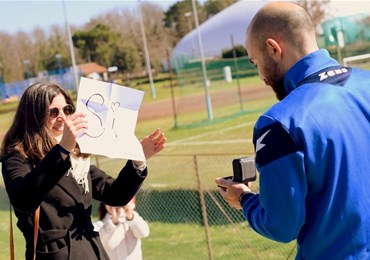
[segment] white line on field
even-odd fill
[[[235,139],[231,140],[223,140],[205,141],[200,141],[181,143],[174,143],[174,142],[166,144],[167,147],[176,145],[177,146],[181,146],[200,145],[209,145],[222,144],[226,144],[245,143],[251,143],[252,141],[252,139]]]
[[[220,130],[208,131],[202,134],[192,136],[172,142],[170,142],[166,143],[166,147],[178,145],[182,146],[195,145],[219,144],[224,144],[243,143],[249,143],[253,141],[250,139],[243,139],[225,140],[203,141],[188,142],[186,141],[194,140],[200,138],[222,131],[227,131],[236,129],[252,125],[256,122],[247,122],[242,124],[241,124],[222,129]],[[111,160],[113,160],[109,158],[105,158],[103,159],[99,159],[100,163]]]
[[[167,143],[166,146],[171,145],[175,145],[200,138],[211,135],[211,134],[216,133],[222,131],[227,131],[252,125],[256,122],[246,122],[246,123],[233,126],[226,128],[220,130],[220,129],[212,131],[208,131],[204,133],[197,135],[192,136],[182,139],[172,142]]]

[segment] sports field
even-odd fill
[[[151,232],[149,237],[142,240],[144,259],[291,259],[294,255],[294,242],[284,245],[264,239],[251,230],[238,211],[232,210],[221,201],[213,180],[218,176],[231,175],[231,159],[240,156],[253,156],[253,146],[251,142],[253,126],[258,116],[276,101],[271,90],[259,81],[256,77],[241,80],[240,97],[235,80],[232,84],[226,84],[221,81],[212,83],[209,93],[212,99],[213,119],[208,120],[203,86],[201,84],[174,88],[175,100],[171,99],[171,89],[167,81],[157,85],[157,99],[151,99],[149,86],[141,86],[146,93],[139,114],[136,134],[139,139],[159,126],[164,131],[168,140],[166,149],[158,156],[148,162],[149,175],[138,195],[138,212],[149,222]],[[0,183],[0,233],[0,259],[9,259],[9,205],[1,178]],[[16,104],[1,104],[0,133],[4,133],[12,120]],[[112,160],[102,157],[94,157],[96,163],[109,174],[115,176],[117,169],[124,164],[124,160]],[[23,237],[13,222],[15,238],[16,259],[23,259],[24,249]],[[258,190],[257,181],[253,189]],[[176,111],[176,118],[174,114],[174,106]]]

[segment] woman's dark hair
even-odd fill
[[[67,104],[73,105],[73,102],[69,94],[59,86],[53,83],[42,81],[33,84],[25,90],[21,98],[12,124],[5,135],[1,146],[0,157],[1,158],[11,153],[18,152],[34,165],[38,164],[39,162],[45,155],[56,143],[56,142],[47,126],[48,115],[49,107],[55,97],[60,94],[64,96]]]
[[[98,209],[98,214],[99,220],[102,220],[105,216],[107,214],[107,210],[104,203],[102,202],[101,202]]]

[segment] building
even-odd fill
[[[100,80],[104,79],[106,82],[108,79],[108,69],[94,62],[89,63],[81,64],[77,66],[80,74],[81,75],[85,77],[93,79]]]

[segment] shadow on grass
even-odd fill
[[[144,219],[150,222],[175,223],[204,224],[201,205],[198,191],[194,190],[178,190],[156,191],[144,191],[140,190],[137,195],[137,202],[136,209]],[[208,225],[224,225],[237,222],[244,222],[245,220],[241,212],[230,207],[222,198],[218,191],[210,191],[209,193],[205,193],[204,199],[205,203],[205,209],[207,216]],[[93,210],[94,215],[96,216],[96,210],[99,202],[94,201]]]
[[[146,191],[140,190],[137,195],[137,202],[136,209],[144,219],[150,222],[177,223],[199,224],[203,226],[204,222],[202,212],[204,212],[201,206],[199,194],[197,190],[186,190]],[[204,199],[205,211],[207,215],[208,225],[221,225],[230,224],[230,221],[235,222],[241,222],[245,221],[240,211],[233,209],[223,200],[218,191],[210,191],[209,193],[205,193]],[[0,210],[5,211],[9,211],[9,200],[4,186],[0,186]],[[92,215],[97,218],[97,210],[100,202],[93,200]]]

